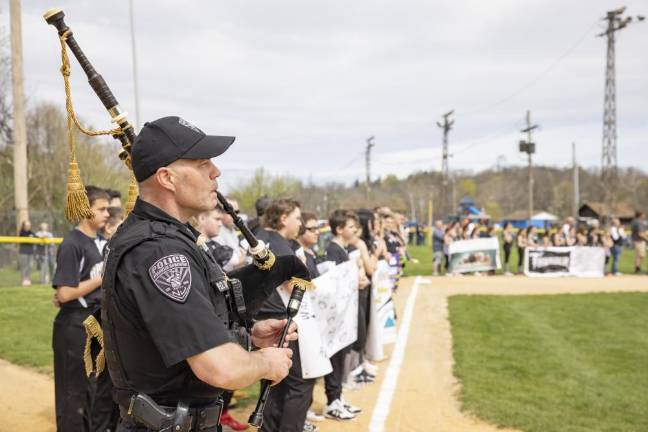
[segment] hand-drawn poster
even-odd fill
[[[358,310],[358,267],[356,262],[344,262],[313,281],[317,288],[310,292],[312,303],[313,311],[320,325],[320,332],[322,343],[329,358],[341,349],[353,343],[357,338]]]
[[[372,278],[372,285],[370,318],[368,338],[366,348],[366,353],[369,360],[378,361],[384,359],[383,345],[389,343],[395,342],[396,336],[396,331],[394,305],[391,299],[393,281],[391,276],[390,266],[386,261],[382,260],[377,263]]]

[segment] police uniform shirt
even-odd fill
[[[349,257],[347,251],[334,241],[331,241],[327,247],[326,254],[326,260],[335,262],[336,265],[340,264],[344,262],[349,261]]]
[[[102,266],[102,256],[95,242],[95,239],[86,235],[78,229],[74,229],[66,236],[57,251],[57,267],[52,282],[52,286],[56,288],[60,286],[78,287],[81,282],[91,279],[101,274]],[[98,288],[76,301],[72,301],[60,304],[62,309],[75,309],[94,306],[101,302],[101,290]]]
[[[193,373],[186,359],[233,340],[227,327],[227,311],[218,313],[215,304],[225,301],[223,295],[209,285],[205,271],[205,263],[199,249],[178,238],[166,236],[144,241],[124,255],[118,268],[115,284],[115,301],[123,316],[127,318],[129,329],[115,339],[127,375],[134,387],[154,398],[160,404],[174,404],[180,399],[193,403],[206,402],[218,396],[220,391],[199,380]],[[185,236],[195,243],[199,233],[187,224],[183,224],[160,209],[139,199],[132,213],[119,229],[125,231],[139,220],[157,221],[176,226],[175,236]],[[119,231],[114,239],[117,244],[109,244],[109,249],[118,248]],[[175,289],[169,289],[172,282]]]

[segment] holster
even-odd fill
[[[185,403],[180,401],[175,408],[161,406],[148,396],[141,393],[131,395],[127,408],[124,403],[120,403],[120,410],[122,418],[155,431],[164,432],[184,432],[197,431],[214,427],[219,423],[223,405],[222,400],[208,407],[196,408],[191,408]]]

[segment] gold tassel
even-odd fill
[[[91,210],[85,187],[81,181],[80,172],[76,159],[76,155],[72,153],[72,158],[69,163],[67,185],[65,213],[65,218],[71,222],[77,222],[83,219],[89,219],[94,217],[93,211]]]
[[[86,333],[86,339],[83,358],[85,367],[86,374],[89,378],[94,370],[95,376],[99,376],[105,369],[105,359],[104,346],[103,331],[99,323],[94,316],[90,315],[83,323]],[[93,365],[91,350],[91,343],[93,338],[96,338],[101,348],[97,356]]]
[[[303,290],[309,291],[315,289],[316,287],[314,283],[310,281],[303,279],[295,277],[292,277],[289,282],[291,286],[302,289]]]
[[[138,195],[138,187],[137,182],[133,174],[131,172],[127,201],[125,206],[125,210],[126,216],[132,211],[135,205]]]
[[[266,248],[267,254],[264,258],[260,259],[255,256],[253,258],[253,262],[255,266],[261,270],[269,270],[274,264],[276,259],[275,256],[269,248]]]

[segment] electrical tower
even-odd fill
[[[616,104],[615,59],[615,33],[624,28],[633,21],[633,17],[623,17],[626,6],[610,11],[609,10],[603,20],[607,20],[607,29],[596,37],[607,37],[607,50],[604,103],[601,176],[606,202],[609,206],[614,195],[613,191],[616,184],[617,174],[617,129]],[[644,16],[637,16],[637,21],[644,21]]]
[[[373,136],[366,139],[367,144],[365,152],[366,168],[366,191],[368,196],[371,189],[371,175],[370,171],[371,163],[371,150],[375,145],[373,142],[375,137]]]
[[[532,156],[535,152],[536,144],[532,140],[532,131],[538,128],[540,125],[531,125],[531,115],[529,110],[527,110],[526,119],[527,127],[521,130],[521,133],[527,133],[527,141],[521,140],[519,142],[519,151],[528,154],[528,217],[530,222],[533,215],[533,183],[534,185],[532,169]]]
[[[448,160],[449,156],[448,147],[448,134],[454,124],[454,120],[450,120],[449,117],[454,113],[453,109],[442,116],[443,118],[443,123],[437,121],[437,126],[443,130],[443,139],[442,162],[442,204],[447,212],[448,194],[449,169]]]

